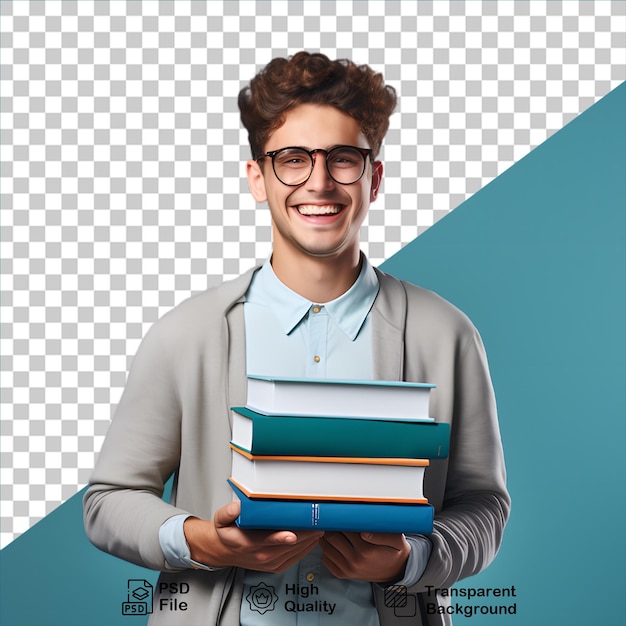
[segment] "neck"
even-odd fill
[[[274,272],[281,282],[292,290],[310,301],[318,303],[326,303],[339,297],[349,290],[356,280],[361,270],[362,260],[358,248],[354,253],[348,254],[341,258],[335,257],[329,258],[323,257],[317,258],[303,253],[300,259],[286,258],[277,251],[273,252],[271,261]]]

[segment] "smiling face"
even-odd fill
[[[303,256],[320,259],[331,259],[337,262],[356,263],[359,257],[359,231],[371,202],[376,199],[382,178],[382,165],[379,161],[372,165],[368,157],[364,176],[353,185],[341,185],[330,178],[326,169],[324,153],[316,153],[314,170],[307,182],[295,187],[286,186],[277,179],[272,169],[271,158],[267,157],[260,162],[248,161],[247,172],[251,191],[257,203],[267,201],[271,213],[273,229],[273,259],[285,263],[297,263]],[[319,148],[327,150],[339,144],[370,148],[356,120],[332,106],[304,104],[287,111],[284,124],[270,136],[263,150],[271,151],[290,146],[304,147],[308,150]]]

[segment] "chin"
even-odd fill
[[[326,258],[335,257],[347,252],[350,247],[346,246],[344,242],[333,245],[329,244],[319,245],[321,244],[313,245],[312,244],[306,245],[300,245],[299,250],[309,256],[317,258]]]

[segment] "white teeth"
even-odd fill
[[[297,208],[300,213],[304,215],[330,215],[339,213],[341,209],[341,205],[299,205]]]

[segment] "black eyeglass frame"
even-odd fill
[[[328,150],[320,148],[309,150],[300,146],[290,146],[267,152],[255,158],[257,162],[266,157],[272,158],[272,168],[278,181],[285,186],[296,187],[306,183],[312,175],[315,164],[313,155],[319,152],[324,153],[325,157],[325,166],[327,173],[332,180],[338,184],[345,185],[351,185],[356,183],[363,177],[366,167],[366,160],[369,155],[370,162],[374,162],[372,149],[348,145],[337,145]],[[280,153],[287,150],[299,150],[308,154],[311,161],[311,166],[309,174],[303,181],[296,183],[285,183],[277,174],[275,166],[275,156]],[[360,153],[363,158],[363,167],[360,176],[355,180],[349,183],[338,181],[331,173],[328,166],[328,157],[332,152],[347,148],[352,149]]]

